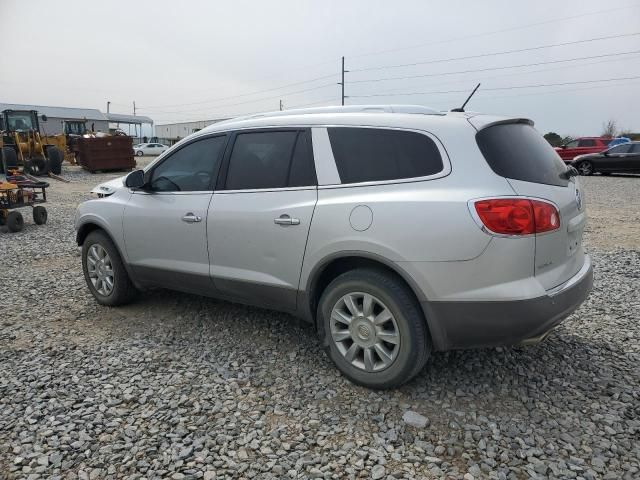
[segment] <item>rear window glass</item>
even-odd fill
[[[499,124],[480,130],[476,136],[479,147],[488,164],[496,174],[507,178],[529,182],[561,186],[568,186],[568,181],[561,178],[560,174],[566,171],[566,166],[552,147],[532,126],[525,124]]]
[[[328,132],[336,164],[342,183],[356,183],[361,182],[393,180],[428,176],[441,172],[443,168],[443,162],[436,144],[426,135],[414,132],[373,128],[336,127],[328,128]]]

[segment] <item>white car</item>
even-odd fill
[[[134,151],[136,156],[151,155],[159,155],[165,151],[169,148],[169,146],[157,143],[144,143],[140,144],[134,145]]]
[[[80,204],[76,216],[77,244],[82,246],[82,267],[87,286],[99,303],[115,307],[131,300],[138,290],[158,286],[290,312],[310,323],[339,369],[354,382],[373,388],[390,388],[408,381],[420,371],[432,351],[539,342],[586,299],[593,282],[592,262],[581,246],[587,216],[576,169],[569,169],[528,120],[458,112],[444,113],[418,106],[349,106],[284,111],[216,123],[182,140],[145,168],[95,188],[96,198]]]

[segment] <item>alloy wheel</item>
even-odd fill
[[[89,249],[87,253],[87,269],[89,277],[95,290],[101,295],[106,296],[110,295],[113,290],[115,282],[113,268],[110,257],[105,249],[100,244],[93,244]]]
[[[331,313],[331,335],[336,348],[351,365],[367,372],[376,372],[388,368],[397,358],[400,347],[400,335],[397,323],[389,308],[379,299],[371,294],[360,292],[354,292],[345,295],[336,302]]]

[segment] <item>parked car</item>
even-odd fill
[[[169,146],[157,143],[143,143],[134,146],[134,151],[136,156],[151,155],[159,155],[165,151],[169,148]]]
[[[576,156],[584,154],[597,153],[606,150],[611,139],[596,137],[582,137],[571,141],[555,149],[560,156],[566,163],[570,163]]]
[[[129,302],[140,289],[163,287],[291,312],[313,325],[329,356],[347,378],[371,388],[389,388],[406,382],[421,370],[432,351],[538,342],[583,302],[592,285],[592,262],[581,246],[586,216],[576,169],[567,168],[529,120],[462,113],[442,113],[422,107],[354,106],[279,112],[217,123],[187,137],[145,168],[97,187],[98,198],[79,204],[76,217],[77,243],[82,246],[82,267],[88,288],[99,304],[114,306]]]
[[[608,144],[608,146],[609,148],[619,144],[626,143],[631,141],[631,139],[627,137],[615,137],[617,138],[613,138]]]
[[[594,173],[601,173],[607,175],[613,173],[640,173],[640,142],[629,142],[616,145],[603,152],[585,155],[581,155],[575,158],[571,165],[575,167],[582,175],[591,175]]]

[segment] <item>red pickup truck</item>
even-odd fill
[[[592,137],[580,137],[565,144],[560,147],[556,147],[555,149],[565,163],[570,163],[576,156],[585,154],[602,152],[608,148],[608,145],[612,138]]]

